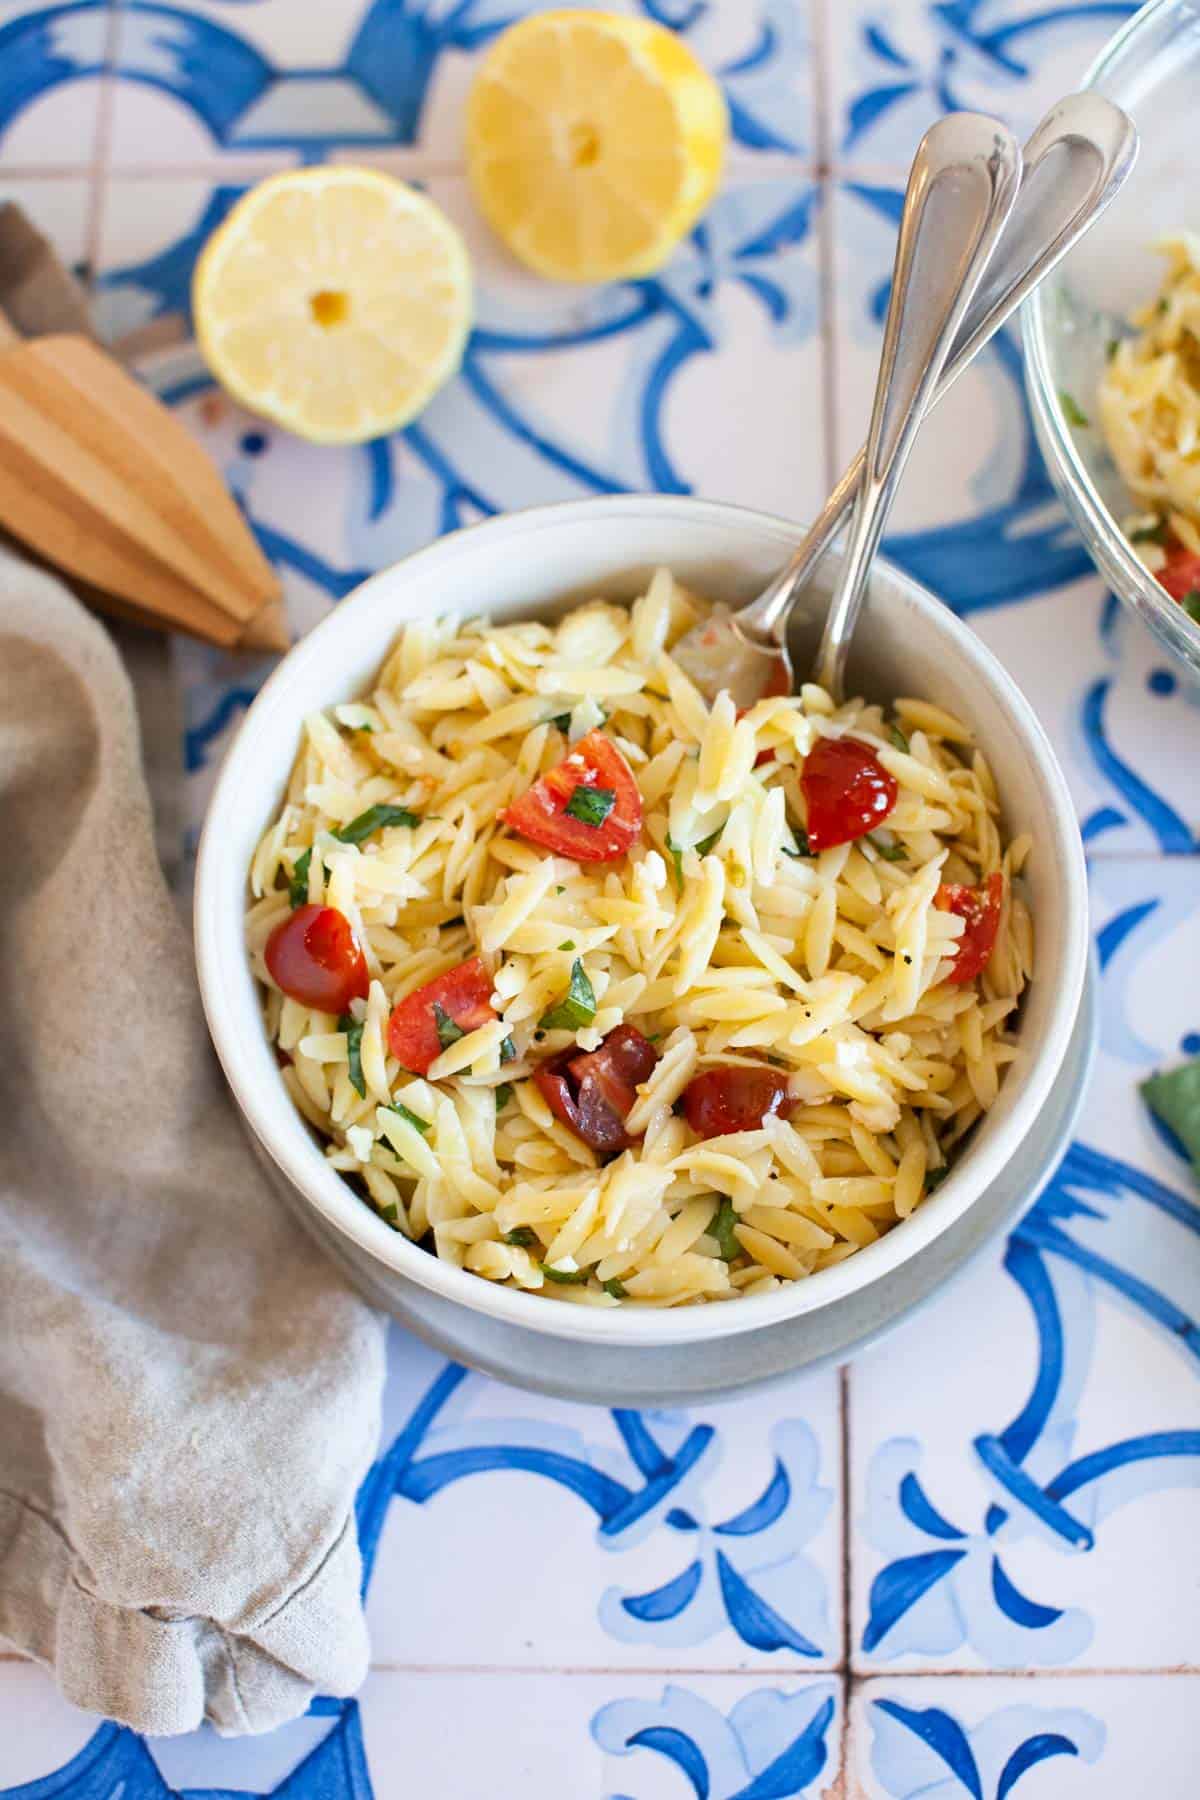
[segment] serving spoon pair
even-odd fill
[[[866,443],[846,470],[788,563],[756,598],[736,612],[720,606],[678,641],[671,654],[709,700],[725,689],[743,709],[767,693],[791,691],[795,682],[787,642],[788,622],[824,551],[849,513],[847,549],[829,602],[812,678],[842,702],[847,655],[866,594],[870,567],[916,433],[925,415],[1029,293],[1091,226],[1122,187],[1136,160],[1138,140],[1134,124],[1118,106],[1096,93],[1080,93],[1059,101],[1040,122],[1023,149],[1004,124],[977,113],[954,113],[933,124],[920,143],[909,176],[900,225],[878,378]]]

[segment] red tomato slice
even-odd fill
[[[444,1029],[447,1020],[464,1035],[496,1017],[490,1001],[492,984],[481,958],[474,957],[419,987],[396,1005],[389,1018],[388,1041],[390,1050],[404,1069],[422,1076],[447,1044],[443,1044],[438,1028],[440,1013]]]
[[[806,759],[799,779],[807,810],[807,836],[810,849],[820,851],[855,839],[882,824],[897,803],[898,787],[893,775],[885,769],[869,746],[854,738],[820,736]]]
[[[504,821],[522,836],[562,856],[581,862],[608,861],[625,854],[641,830],[642,806],[634,775],[621,753],[603,733],[595,729],[578,741],[566,758],[543,776],[507,809]],[[574,799],[579,791],[601,790],[601,796],[592,808],[598,815],[596,823],[587,822],[588,801]],[[567,810],[573,804],[583,817]]]
[[[1180,601],[1191,591],[1200,589],[1200,558],[1175,540],[1167,546],[1167,559],[1164,565],[1157,573],[1157,579],[1173,599]]]
[[[310,902],[297,908],[272,931],[264,951],[266,965],[275,983],[286,995],[314,1009],[333,1014],[344,1014],[353,998],[366,998],[369,982],[366,961],[348,920],[339,910]]]
[[[557,1118],[602,1155],[616,1155],[634,1141],[625,1131],[625,1120],[634,1103],[637,1085],[647,1080],[658,1059],[658,1053],[644,1035],[631,1025],[621,1024],[608,1033],[595,1052],[566,1051],[538,1066],[532,1078]]]
[[[764,1065],[754,1067],[731,1065],[704,1070],[689,1083],[683,1094],[683,1111],[689,1125],[703,1139],[760,1128],[766,1116],[788,1117],[795,1104],[789,1095],[787,1078],[784,1073]]]
[[[939,909],[949,911],[966,921],[966,929],[958,940],[954,963],[947,977],[952,984],[963,985],[973,979],[986,967],[995,945],[1001,914],[1004,888],[1002,875],[995,871],[981,887],[973,888],[958,883],[942,884],[936,893],[934,903]]]

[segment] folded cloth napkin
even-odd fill
[[[264,1731],[302,1712],[315,1690],[346,1695],[364,1678],[367,1658],[353,1498],[375,1448],[383,1367],[383,1326],[290,1220],[252,1155],[208,1044],[187,938],[156,862],[130,686],[106,633],[55,580],[0,552],[0,1640],[48,1665],[69,1701],[155,1734],[188,1731],[207,1717],[224,1733]]]

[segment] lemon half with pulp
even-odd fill
[[[589,282],[646,275],[661,267],[711,199],[720,176],[728,130],[726,103],[715,80],[675,35],[651,21],[573,10],[537,14],[506,30],[490,48],[473,83],[467,110],[468,167],[473,193],[484,215],[515,256],[540,273],[555,279]]]
[[[195,269],[192,298],[196,333],[206,361],[221,385],[248,408],[313,441],[330,444],[360,442],[395,429],[417,414],[459,365],[471,322],[471,282],[467,253],[459,233],[435,204],[405,183],[371,169],[335,165],[289,171],[262,181],[241,199],[208,242]]]

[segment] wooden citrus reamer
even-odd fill
[[[109,611],[190,633],[220,646],[282,651],[288,646],[279,582],[212,461],[167,408],[134,380],[96,342],[75,333],[23,338],[0,311],[0,526],[43,558],[87,585],[87,600]]]

